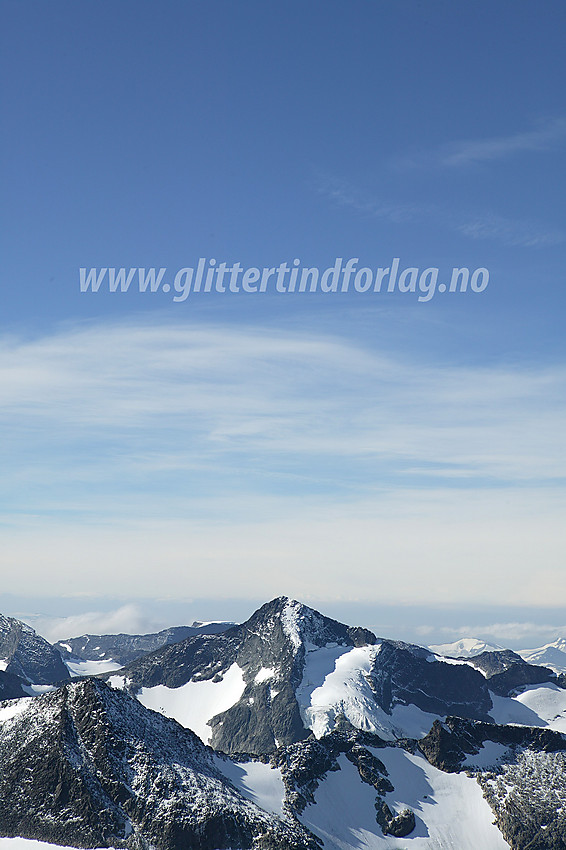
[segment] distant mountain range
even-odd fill
[[[533,664],[540,664],[548,667],[559,673],[566,673],[566,639],[562,638],[540,648],[520,651],[520,655],[527,661]]]
[[[372,850],[395,848],[474,850],[565,850],[566,841],[566,677],[530,656],[470,639],[431,648],[380,638],[367,629],[345,625],[283,596],[260,607],[244,624],[195,624],[145,636],[115,635],[76,637],[52,646],[14,618],[0,618],[0,697],[0,835],[16,835],[60,845],[165,850],[223,850],[229,848]],[[562,651],[559,642],[532,652]],[[106,664],[107,673],[82,677],[76,673],[101,671]]]
[[[218,622],[214,623],[198,624],[168,628],[156,633],[140,635],[119,634],[113,635],[85,635],[60,641],[54,645],[64,659],[70,660],[109,663],[114,663],[122,666],[148,653],[167,645],[178,642],[189,636],[216,634],[228,629],[233,623]]]
[[[473,638],[463,638],[452,643],[437,645],[429,645],[429,649],[438,655],[459,658],[469,658],[480,654],[487,651],[499,651],[506,648],[496,644],[491,644],[479,639]]]
[[[566,638],[560,638],[553,642],[534,649],[518,650],[518,654],[528,663],[546,666],[558,673],[566,673]],[[452,643],[439,645],[430,645],[429,648],[436,654],[443,656],[462,658],[470,658],[487,651],[502,651],[504,647],[494,644],[490,644],[475,638],[464,638]]]

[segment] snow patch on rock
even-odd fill
[[[31,697],[25,697],[17,700],[11,701],[0,708],[0,723],[10,720],[24,712],[28,706],[31,699]]]
[[[273,678],[276,674],[276,670],[273,668],[266,668],[262,667],[255,676],[254,681],[258,684]]]

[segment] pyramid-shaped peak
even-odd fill
[[[244,625],[250,629],[260,629],[265,638],[276,627],[281,628],[285,636],[296,650],[303,646],[308,648],[309,644],[319,647],[332,643],[349,645],[367,643],[375,643],[376,639],[373,633],[365,629],[350,627],[324,615],[301,602],[286,596],[280,596],[261,606]]]

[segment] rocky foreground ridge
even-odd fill
[[[0,833],[78,847],[155,848],[165,850],[193,847],[205,850],[233,847],[291,850],[316,847],[316,842],[297,822],[277,819],[243,797],[215,766],[212,752],[188,729],[141,706],[137,701],[95,679],[87,679],[47,694],[1,706],[0,711]]]

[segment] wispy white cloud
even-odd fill
[[[156,631],[164,627],[163,623],[147,615],[137,604],[126,604],[114,610],[105,612],[97,611],[92,611],[65,617],[52,617],[45,615],[21,615],[21,619],[29,624],[39,633],[52,643],[67,638],[77,637],[86,634],[96,635],[109,634],[145,634]]]
[[[478,163],[503,159],[519,153],[540,153],[554,149],[562,145],[566,140],[566,117],[558,117],[538,123],[535,128],[506,135],[456,141],[445,144],[433,151],[425,151],[397,158],[396,165],[407,167],[463,167]]]
[[[266,475],[313,476],[329,484],[337,463],[360,464],[374,474],[406,478],[419,470],[428,478],[465,477],[503,481],[556,481],[566,478],[566,466],[561,449],[566,417],[566,369],[501,366],[458,368],[400,357],[329,336],[164,323],[150,326],[127,324],[76,329],[33,340],[4,340],[0,368],[1,420],[5,426],[5,475],[27,487],[36,477],[51,475],[63,456],[74,460],[54,472],[63,479],[79,480],[85,475],[95,484],[108,476],[186,472],[196,473],[263,470]]]
[[[472,211],[464,209],[447,209],[438,204],[426,204],[415,202],[389,202],[380,198],[373,198],[341,180],[336,180],[327,177],[319,183],[319,191],[333,203],[353,209],[356,213],[400,225],[407,224],[434,224],[442,228],[456,232],[476,240],[488,240],[512,247],[541,248],[566,243],[566,231],[560,228],[546,226],[534,220],[509,218],[489,211]]]
[[[554,229],[544,227],[534,221],[512,219],[502,216],[488,213],[481,215],[462,217],[461,221],[456,219],[453,224],[454,228],[463,234],[474,239],[497,241],[508,246],[527,247],[548,247],[563,244],[566,240],[566,232],[558,228]]]
[[[563,443],[566,421],[566,369],[498,365],[458,368],[397,355],[328,335],[183,324],[121,324],[69,329],[37,339],[3,339],[0,374],[2,445],[3,544],[0,559],[5,591],[20,593],[30,586],[54,594],[88,593],[121,596],[177,595],[243,597],[273,597],[283,592],[299,598],[321,598],[320,575],[329,598],[448,603],[464,597],[485,602],[497,593],[511,604],[549,604],[566,589],[563,567],[563,483],[566,477]]]

